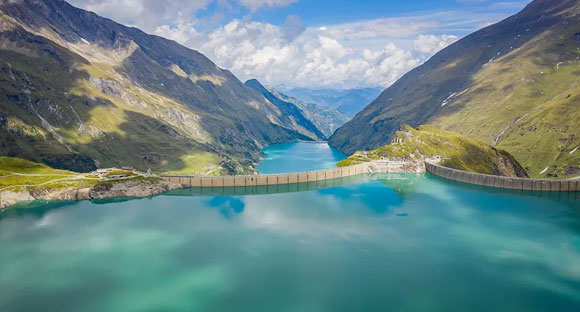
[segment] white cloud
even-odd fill
[[[385,19],[304,29],[299,19],[292,18],[291,25],[298,25],[293,33],[289,36],[288,23],[281,27],[266,23],[234,20],[219,28],[208,33],[197,33],[193,24],[183,24],[173,27],[165,26],[157,28],[156,33],[201,51],[221,67],[231,69],[241,80],[256,78],[266,84],[275,85],[347,87],[372,86],[389,86],[408,71],[421,63],[440,49],[455,41],[458,37],[450,35],[430,35],[416,34],[434,26],[433,22],[416,22],[413,18],[413,26],[403,31],[391,31],[392,27],[403,28],[404,19]]]
[[[178,23],[189,22],[198,11],[206,7],[214,0],[197,0],[193,1],[181,0],[166,0],[162,1],[156,0],[68,0],[71,4],[107,17],[124,24],[141,28],[144,31],[151,32],[160,26],[169,22]]]
[[[433,54],[444,48],[449,45],[457,41],[458,37],[453,35],[442,35],[438,36],[432,35],[419,35],[414,43],[415,50],[421,53],[426,54]]]
[[[491,21],[496,21],[505,16],[497,13],[433,12],[409,16],[358,21],[339,24],[305,27],[300,18],[291,14],[281,26],[251,20],[252,15],[222,23],[225,15],[217,10],[212,17],[196,18],[198,12],[213,2],[228,10],[237,10],[233,6],[243,5],[254,11],[264,7],[278,7],[288,5],[298,0],[200,0],[196,1],[174,0],[161,1],[153,0],[71,0],[72,3],[112,18],[123,23],[139,27],[148,32],[163,36],[202,52],[221,67],[229,69],[242,80],[256,78],[266,84],[274,85],[348,87],[373,86],[388,86],[409,70],[423,62],[436,52],[458,39],[457,35],[466,34]]]
[[[149,32],[168,23],[176,24],[190,22],[198,11],[206,8],[210,3],[217,2],[218,6],[222,7],[233,8],[232,2],[236,2],[254,12],[263,7],[282,7],[287,6],[299,0],[197,0],[193,1],[189,0],[82,0],[67,0],[73,5],[106,16],[124,24],[137,27]],[[221,13],[217,12],[217,16],[221,16]]]
[[[289,15],[286,19],[283,25],[282,29],[284,34],[284,38],[288,41],[292,41],[298,36],[302,34],[305,30],[306,29],[302,21],[299,16],[293,15]]]
[[[298,0],[239,0],[240,3],[253,11],[255,11],[259,9],[264,6],[275,7],[282,7],[287,6],[293,3],[298,2]]]

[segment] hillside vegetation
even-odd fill
[[[297,140],[313,140],[319,137],[302,132],[304,124],[289,121],[281,110],[256,91],[246,87],[230,72],[218,67],[203,55],[167,39],[146,34],[137,29],[126,27],[87,11],[78,9],[61,0],[0,1],[0,155],[18,157],[44,163],[56,168],[87,172],[99,167],[131,165],[143,170],[150,168],[157,172],[208,174],[229,174],[253,172],[263,146]]]
[[[98,184],[98,178],[90,176],[86,177],[70,171],[53,169],[45,165],[28,161],[23,159],[8,157],[0,157],[0,192],[5,191],[9,191],[18,192],[22,190],[26,190],[31,191],[37,189],[56,189],[66,187],[77,187],[79,188],[92,186]]]
[[[401,124],[408,124],[414,127],[424,124],[432,124],[442,129],[459,133],[507,151],[518,160],[532,177],[565,177],[580,174],[580,35],[580,2],[575,0],[535,0],[520,13],[492,26],[487,27],[464,38],[433,56],[428,62],[410,72],[386,90],[364,110],[338,131],[330,140],[330,144],[349,154],[357,150],[368,150],[388,144]]]
[[[369,161],[383,159],[422,162],[428,159],[440,159],[440,165],[456,169],[478,173],[517,177],[528,177],[525,171],[512,155],[502,150],[497,149],[476,140],[451,132],[440,130],[430,125],[423,125],[416,129],[404,125],[395,135],[391,144],[369,151],[356,152],[346,160],[338,163],[341,167]]]

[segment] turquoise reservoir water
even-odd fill
[[[149,199],[39,204],[0,213],[0,311],[118,312],[145,311],[330,311],[580,311],[580,194],[511,192],[464,185],[427,175],[381,175],[290,186],[232,189],[184,189]]]
[[[257,168],[261,174],[269,174],[297,172],[336,168],[336,163],[346,158],[346,155],[324,143],[317,143],[295,142],[293,143],[272,145],[264,148],[265,159],[260,164]]]

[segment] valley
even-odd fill
[[[577,34],[580,23],[579,15],[580,7],[577,1],[558,1],[538,0],[531,3],[520,13],[469,35],[439,52],[424,64],[409,72],[385,91],[372,103],[330,138],[330,144],[349,155],[357,150],[373,149],[389,143],[398,128],[405,123],[414,127],[424,124],[431,124],[442,129],[458,133],[505,150],[514,155],[531,177],[559,178],[575,176],[580,164],[580,154],[573,150],[580,145],[578,72],[579,58]]]
[[[580,0],[417,0],[407,1],[239,0],[167,1],[129,0],[0,0],[0,311],[119,312],[164,311],[258,312],[287,311],[348,312],[580,311],[580,54]]]

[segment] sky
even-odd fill
[[[241,80],[256,78],[266,85],[284,87],[334,88],[387,87],[407,72],[430,58],[435,53],[470,33],[499,21],[518,12],[528,4],[529,0],[296,0],[68,0],[71,4],[94,12],[126,25],[137,27],[148,33],[166,37],[204,54],[221,67],[230,70]]]

